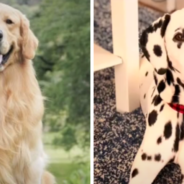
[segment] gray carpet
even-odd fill
[[[121,114],[115,111],[115,97],[114,74],[113,68],[109,68],[95,73],[94,76],[94,120],[95,118],[94,127],[94,184],[128,184],[130,169],[136,153],[142,140],[145,129],[145,120],[140,108],[131,113],[127,113]],[[95,0],[94,7],[94,40],[104,48],[112,52],[112,44],[111,21],[110,4],[109,0]],[[165,167],[158,176],[153,183],[156,184],[181,184],[181,175],[179,167],[173,163]],[[149,24],[162,15],[162,14],[144,7],[139,7],[139,32],[141,33]]]

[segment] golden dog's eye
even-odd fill
[[[8,24],[13,24],[13,21],[11,19],[7,19],[6,22]]]
[[[175,41],[181,41],[179,42],[184,41],[184,35],[180,33],[179,33],[175,35],[174,38]]]

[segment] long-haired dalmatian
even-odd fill
[[[181,169],[182,175],[184,176],[184,8],[171,14],[166,14],[157,20],[149,27],[144,31],[140,39],[140,43],[143,53],[140,68],[140,101],[142,109],[146,119],[146,128],[143,140],[136,156],[131,170],[129,184],[151,184],[164,166],[170,162],[173,162],[179,164]],[[184,184],[184,177],[182,178],[182,184]]]

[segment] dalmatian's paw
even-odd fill
[[[173,142],[174,136],[175,135],[170,132],[175,130],[173,128],[173,130],[168,127],[169,125],[164,126],[166,127],[162,132],[158,131],[154,136],[151,132],[151,128],[148,128],[145,133],[144,139],[136,156],[134,162],[132,166],[129,182],[129,184],[151,184],[157,176],[158,174],[164,166],[170,162],[173,162],[175,157],[174,158],[175,153],[170,150],[173,150],[173,144],[170,143]],[[152,129],[155,131],[157,127],[156,127]]]

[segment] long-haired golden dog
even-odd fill
[[[46,160],[42,142],[42,118],[44,110],[43,99],[38,83],[35,76],[35,72],[31,61],[34,57],[38,44],[38,40],[30,29],[28,19],[19,11],[9,6],[0,3],[0,184],[51,184],[55,183],[54,178],[52,175],[44,170],[46,164]]]

